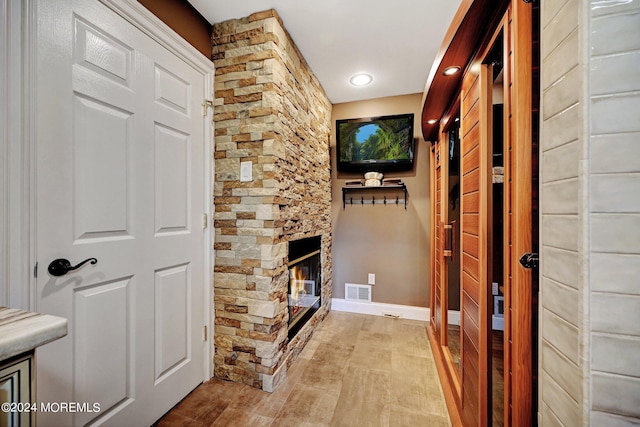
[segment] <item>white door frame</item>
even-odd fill
[[[29,90],[27,74],[29,74],[27,50],[23,50],[27,45],[31,33],[21,23],[26,23],[27,7],[21,0],[1,0],[0,7],[0,151],[0,305],[23,309],[29,309],[33,307],[35,300],[30,292],[31,262],[35,254],[30,235],[31,218],[30,195],[31,154],[27,136],[29,128],[28,116],[25,112],[28,106]]]
[[[34,89],[36,80],[35,69],[37,50],[34,33],[37,21],[35,0],[1,0],[0,15],[0,34],[3,38],[2,55],[0,59],[0,94],[3,95],[0,113],[0,123],[5,131],[0,134],[0,163],[1,168],[0,183],[0,246],[1,251],[0,260],[0,305],[4,304],[19,308],[36,310],[36,282],[32,273],[36,260],[36,192],[35,167],[36,133],[35,96]],[[104,4],[172,53],[205,75],[205,98],[213,97],[214,64],[135,0],[94,0]],[[206,115],[204,138],[204,204],[208,218],[212,218],[213,161],[213,112],[208,108]],[[204,293],[204,323],[211,332],[211,321],[213,293],[213,244],[213,227],[209,224],[204,241],[204,277],[209,278],[202,284]],[[213,341],[209,332],[208,344],[205,348],[203,381],[210,379],[213,371],[212,353]],[[47,266],[38,266],[41,272]]]

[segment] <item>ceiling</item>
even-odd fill
[[[429,72],[443,39],[461,0],[323,0],[317,1],[287,0],[188,0],[212,24],[230,19],[246,17],[253,13],[274,8],[280,16],[287,30],[323,87],[332,103],[338,103],[423,92]],[[373,75],[374,81],[366,87],[354,87],[349,84],[349,78],[360,71]]]

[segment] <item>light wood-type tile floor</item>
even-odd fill
[[[332,311],[317,330],[311,340],[287,373],[287,378],[274,393],[268,393],[248,386],[214,379],[202,384],[154,425],[159,427],[192,426],[269,426],[273,427],[296,426],[387,426],[392,427],[413,426],[451,426],[425,328],[427,324],[423,322]]]

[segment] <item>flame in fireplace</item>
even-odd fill
[[[304,287],[305,281],[305,277],[302,269],[295,265],[290,271],[290,281],[291,299],[294,304],[297,302],[299,295],[303,295],[307,293]]]

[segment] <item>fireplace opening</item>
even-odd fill
[[[321,236],[317,236],[289,242],[289,257],[288,268],[289,272],[288,301],[289,318],[288,325],[288,337],[292,339],[296,334],[321,306]]]

